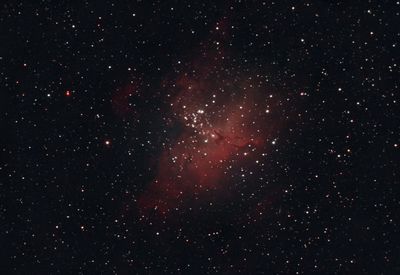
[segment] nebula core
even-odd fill
[[[203,52],[200,58],[190,63],[184,73],[180,73],[174,78],[166,80],[164,87],[168,92],[170,105],[171,121],[180,126],[178,136],[172,144],[164,149],[159,159],[156,177],[138,201],[139,209],[144,213],[152,212],[166,214],[174,209],[189,208],[195,205],[228,199],[241,191],[240,182],[241,174],[236,171],[247,171],[251,176],[252,170],[257,169],[258,159],[263,157],[270,151],[278,136],[279,129],[283,126],[282,116],[279,112],[278,96],[271,87],[266,86],[265,76],[245,70],[239,66],[223,51],[212,51],[208,49]]]

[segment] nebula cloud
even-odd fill
[[[244,69],[235,65],[235,61],[223,50],[204,47],[201,51],[200,57],[190,62],[183,71],[173,78],[166,79],[164,87],[169,97],[171,118],[180,126],[178,137],[165,148],[158,161],[158,168],[156,177],[138,200],[139,209],[144,213],[168,214],[171,210],[192,207],[199,204],[211,203],[215,200],[222,200],[235,196],[235,192],[240,192],[240,188],[231,188],[241,181],[237,172],[245,167],[251,173],[252,169],[257,169],[258,159],[262,158],[272,147],[276,140],[279,130],[283,125],[283,118],[279,111],[279,95],[270,87],[266,85],[265,76]]]

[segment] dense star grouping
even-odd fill
[[[0,8],[1,141],[0,184],[0,274],[395,274],[400,273],[399,204],[399,67],[398,62],[400,2],[392,1],[86,1],[73,4],[44,1],[6,1]]]

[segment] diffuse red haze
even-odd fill
[[[166,147],[159,160],[157,176],[138,200],[139,209],[143,214],[151,212],[167,214],[173,210],[191,207],[203,203],[226,198],[235,195],[230,187],[237,179],[236,171],[243,165],[256,165],[257,161],[265,152],[271,148],[271,143],[276,136],[280,123],[273,111],[278,107],[278,100],[266,86],[264,77],[256,74],[243,73],[240,69],[228,63],[225,57],[218,55],[212,58],[213,62],[208,62],[207,56],[202,57],[191,70],[191,75],[185,74],[180,75],[167,87],[173,95],[170,103],[172,116],[182,125],[182,130],[175,142]]]
[[[134,117],[138,114],[136,114],[136,109],[131,107],[131,102],[130,98],[135,95],[135,96],[139,95],[138,91],[137,90],[137,86],[135,83],[131,82],[130,84],[126,85],[122,88],[117,89],[112,98],[112,105],[114,112],[118,115],[123,118],[128,117]]]

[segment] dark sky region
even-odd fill
[[[399,43],[400,1],[145,1],[2,1],[0,8],[0,150],[0,274],[400,274],[400,176]]]

